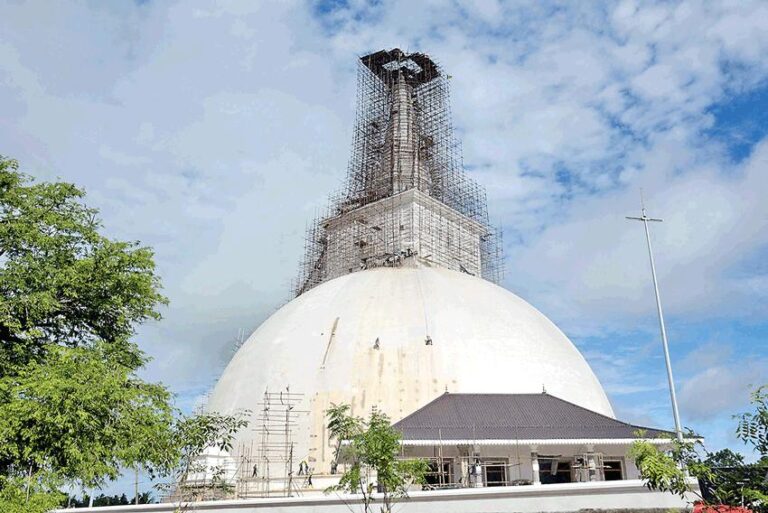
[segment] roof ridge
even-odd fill
[[[546,392],[527,392],[517,393],[495,392],[455,392],[453,393],[445,392],[441,395],[462,396],[470,396],[474,395],[489,396],[531,396],[552,395]]]

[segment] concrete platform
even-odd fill
[[[601,510],[643,512],[689,509],[694,497],[684,500],[673,494],[649,491],[640,480],[556,484],[531,486],[475,488],[435,491],[412,492],[408,498],[400,501],[394,508],[395,512],[412,513],[507,513],[574,512],[582,510]],[[336,493],[322,496],[306,497],[246,499],[189,503],[174,503],[92,508],[85,511],[96,513],[172,513],[176,511],[218,513],[335,513],[363,511],[359,495],[341,495]],[[63,513],[71,510],[61,509],[57,513]]]

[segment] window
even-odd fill
[[[540,480],[542,484],[567,483],[572,481],[571,472],[571,462],[567,460],[549,459],[539,458],[540,474]]]
[[[443,471],[442,476],[439,471],[440,466],[438,460],[433,460],[428,462],[429,466],[429,470],[425,475],[426,484],[431,488],[438,488],[449,484],[453,482],[452,467],[450,460],[443,459]]]
[[[485,477],[485,486],[491,487],[494,486],[507,486],[506,471],[506,464],[502,462],[490,462],[488,463],[484,463]]]
[[[606,481],[623,480],[622,462],[618,460],[611,460],[607,461],[604,461],[603,465],[604,473],[604,478]]]

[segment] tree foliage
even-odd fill
[[[19,368],[15,374],[0,379],[0,394],[4,399],[0,404],[0,439],[0,459],[34,471],[45,468],[55,469],[58,476],[86,487],[98,487],[107,480],[119,477],[121,466],[161,466],[168,458],[167,453],[172,446],[169,427],[173,425],[174,413],[169,392],[162,386],[143,382],[135,377],[132,370],[114,357],[108,347],[101,344],[90,348],[75,348],[55,346],[48,349],[45,361],[32,361]]]
[[[668,491],[684,497],[693,491],[688,482],[688,476],[680,468],[681,459],[688,461],[690,454],[695,453],[695,443],[686,439],[682,443],[671,437],[670,443],[674,449],[670,451],[662,451],[654,444],[645,440],[639,440],[633,443],[629,452],[629,457],[633,459],[648,487],[654,490]]]
[[[328,428],[331,438],[335,438],[336,444],[334,451],[334,459],[338,463],[341,457],[342,445],[344,441],[348,441],[363,431],[364,423],[363,419],[357,416],[351,415],[351,407],[347,404],[332,404],[330,408],[325,412],[328,420]]]
[[[105,341],[120,350],[116,353],[134,368],[142,363],[141,353],[129,341],[137,325],[149,319],[160,319],[158,307],[168,301],[160,292],[160,279],[155,273],[152,250],[133,242],[114,241],[98,233],[102,226],[95,210],[80,203],[85,193],[71,183],[33,183],[26,175],[18,173],[18,162],[0,156],[0,342],[0,376],[9,373],[32,360],[43,359],[51,344],[78,347]]]
[[[120,495],[110,495],[100,494],[93,497],[92,503],[94,507],[127,505],[136,504],[136,496],[129,497],[124,493]],[[87,494],[83,494],[82,498],[73,497],[69,497],[67,501],[67,507],[78,508],[88,507],[91,502],[91,497]],[[138,493],[138,504],[150,504],[155,503],[155,499],[150,491],[147,491]]]
[[[741,454],[736,453],[727,448],[711,453],[707,453],[704,463],[711,467],[716,468],[738,467],[745,463],[744,458]]]
[[[172,488],[168,491],[175,494],[181,502],[197,501],[211,497],[215,498],[225,495],[231,491],[232,485],[226,480],[225,469],[221,464],[211,465],[204,457],[204,452],[208,449],[217,449],[223,451],[230,451],[236,434],[248,425],[245,416],[250,412],[245,411],[232,415],[223,415],[213,412],[199,414],[195,416],[182,419],[177,423],[173,438],[177,452],[173,454],[174,459],[166,463],[165,468],[174,469]],[[201,473],[210,476],[209,480],[202,482],[188,483],[187,478]]]
[[[635,441],[628,454],[635,462],[648,487],[652,489],[671,492],[684,497],[688,494],[696,494],[703,502],[733,506],[746,506],[754,511],[768,512],[768,454],[766,442],[766,434],[768,427],[768,416],[766,387],[760,387],[751,395],[755,411],[737,416],[738,424],[736,434],[746,444],[750,445],[758,455],[758,462],[746,464],[743,456],[728,449],[712,453],[707,451],[690,431],[681,442],[670,438],[669,450],[661,450],[654,444],[645,440]],[[695,491],[688,476],[698,479],[701,494]]]
[[[149,360],[132,339],[141,322],[160,319],[159,308],[168,302],[161,292],[152,251],[136,242],[113,241],[105,236],[96,210],[83,204],[84,192],[69,182],[36,183],[19,171],[17,161],[0,156],[0,512],[45,512],[65,498],[58,490],[63,486],[97,487],[118,476],[123,468],[142,468],[154,475],[170,475],[205,448],[199,444],[217,442],[231,430],[243,426],[238,416],[183,417],[172,405],[173,397],[165,387],[139,379],[137,373]]]
[[[399,459],[401,434],[391,427],[390,419],[384,414],[374,409],[367,421],[350,414],[350,406],[342,404],[333,406],[325,412],[329,420],[328,427],[331,437],[337,440],[336,458],[340,457],[349,464],[336,486],[330,488],[326,491],[341,491],[361,494],[365,511],[369,512],[375,499],[374,491],[381,492],[381,512],[390,513],[396,499],[406,497],[408,488],[412,484],[423,484],[425,474],[429,471],[427,461],[417,459],[407,460]]]
[[[756,389],[751,395],[751,401],[755,408],[755,412],[748,412],[738,416],[737,435],[744,443],[752,446],[760,455],[764,456],[768,455],[768,384]]]
[[[52,478],[50,474],[42,472],[38,472],[23,476],[0,475],[0,513],[43,513],[61,505],[66,496],[56,489],[60,482]]]

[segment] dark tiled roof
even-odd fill
[[[641,429],[646,431],[645,437],[655,437],[672,433],[661,430],[632,425],[600,414],[545,393],[533,394],[454,394],[446,393],[393,425],[403,434],[403,440],[530,440],[595,439],[627,439],[636,438],[635,432]]]

